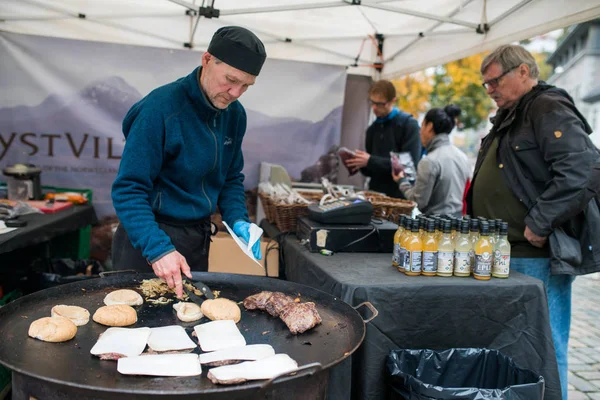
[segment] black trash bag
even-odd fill
[[[397,399],[421,400],[442,399],[481,400],[487,399],[524,400],[542,400],[544,395],[545,382],[543,377],[531,371],[517,367],[512,359],[495,350],[471,348],[438,351],[423,349],[407,349],[391,351],[387,358],[387,368],[389,373],[390,397]]]

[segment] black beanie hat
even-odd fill
[[[218,29],[213,36],[207,51],[211,54],[227,64],[242,71],[246,72],[254,76],[258,76],[266,58],[266,52],[263,44],[259,38],[253,33],[245,28],[234,26],[229,26]]]

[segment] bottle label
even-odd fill
[[[503,254],[499,251],[496,251],[495,254],[493,266],[493,271],[494,275],[505,276],[509,276],[510,262],[510,254]]]
[[[393,248],[393,253],[392,262],[398,264],[400,251],[400,244],[396,243]]]
[[[411,252],[405,249],[404,250],[404,263],[402,264],[404,267],[405,272],[410,272],[411,270]]]
[[[405,264],[406,252],[407,252],[405,248],[400,247],[400,249],[398,255],[398,267],[402,269],[405,268]]]
[[[439,251],[437,261],[437,273],[453,273],[453,266],[454,252],[445,252]]]
[[[410,251],[410,271],[413,272],[421,272],[422,266],[422,252],[420,251]]]
[[[470,273],[471,267],[471,263],[470,252],[456,252],[454,262],[454,272],[463,274],[466,273]]]
[[[470,264],[471,271],[473,271],[473,267],[475,263],[475,253],[474,249],[469,250]]]
[[[484,252],[481,254],[475,254],[475,263],[473,271],[474,275],[483,276],[491,276],[492,258],[492,252]]]
[[[424,251],[423,254],[423,260],[422,264],[423,272],[434,273],[437,271],[437,263],[438,253],[436,252],[428,251]]]

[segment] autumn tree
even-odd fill
[[[397,90],[397,106],[402,110],[411,114],[416,117],[432,108],[438,107],[442,108],[449,104],[456,104],[461,108],[462,112],[459,118],[459,129],[478,128],[486,123],[491,111],[495,106],[483,87],[480,67],[484,57],[488,53],[480,53],[427,70],[405,76],[392,81]],[[533,53],[540,69],[540,79],[547,80],[552,73],[552,67],[545,62],[548,54],[540,53]]]
[[[436,67],[432,76],[433,88],[430,98],[431,107],[444,107],[449,104],[457,104],[462,111],[459,121],[461,129],[472,128],[477,128],[486,123],[488,117],[494,105],[482,85],[482,80],[480,72],[480,67],[485,54],[481,53]]]
[[[549,57],[550,53],[532,53],[538,65],[540,73],[539,78],[541,80],[547,81],[549,77],[553,74],[553,69],[552,65],[546,63],[547,58]]]
[[[420,72],[408,75],[392,81],[396,89],[397,95],[397,104],[398,108],[405,112],[409,113],[416,117],[423,112],[427,111],[429,98],[432,90],[431,79],[423,72]]]

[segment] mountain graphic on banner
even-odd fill
[[[275,118],[247,109],[248,125],[243,144],[243,151],[245,163],[244,173],[246,177],[246,187],[250,188],[258,182],[259,166],[261,161],[277,164],[284,166],[293,179],[300,179],[302,170],[315,162],[334,144],[339,144],[342,112],[341,106],[334,109],[320,121],[315,122],[294,118]]]
[[[28,162],[41,166],[59,166],[63,169],[44,168],[42,184],[76,188],[91,188],[94,192],[94,204],[100,217],[113,213],[110,191],[124,146],[121,124],[124,117],[133,104],[144,96],[123,78],[112,76],[91,83],[73,94],[64,96],[52,94],[35,106],[18,106],[0,109],[0,168],[17,161],[14,156],[24,151],[30,154]],[[257,186],[260,161],[284,165],[292,178],[299,178],[303,169],[312,164],[333,145],[339,143],[342,110],[341,106],[332,110],[321,120],[315,122],[295,117],[274,117],[246,108],[248,119],[247,130],[243,143],[245,184],[246,190]],[[56,137],[50,140],[49,135]]]
[[[50,95],[43,102],[36,106],[18,106],[10,108],[0,108],[0,125],[5,132],[7,129],[20,130],[31,124],[40,125],[45,131],[62,132],[66,131],[79,132],[92,130],[107,132],[102,127],[89,123],[98,119],[104,122],[111,120],[120,122],[133,104],[142,98],[140,92],[130,85],[122,78],[114,76],[93,82],[74,95],[66,96]],[[10,129],[11,124],[16,127]],[[83,124],[86,129],[81,129]]]

